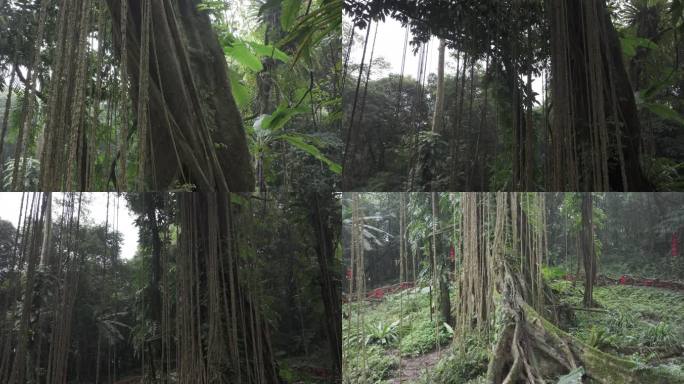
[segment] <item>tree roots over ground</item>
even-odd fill
[[[521,298],[510,274],[506,273],[497,322],[501,324],[487,373],[487,382],[508,384],[513,383],[545,383],[578,368],[582,368],[586,377],[598,383],[684,383],[684,378],[656,368],[641,366],[631,361],[622,359],[593,348],[563,331],[541,316]]]

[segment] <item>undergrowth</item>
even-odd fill
[[[594,287],[594,300],[600,306],[593,311],[582,310],[583,287],[580,281],[573,287],[572,282],[558,280],[551,283],[561,300],[575,308],[575,324],[571,325],[569,331],[580,339],[601,350],[630,358],[641,363],[658,363],[666,359],[682,358],[684,334],[684,295],[662,289],[643,287],[613,285]]]
[[[434,351],[438,341],[443,347],[442,357],[434,366],[422,373],[419,383],[461,384],[465,383],[474,384],[484,382],[491,344],[477,335],[467,335],[464,340],[452,343],[453,335],[451,329],[430,320],[429,288],[418,288],[387,296],[380,302],[354,303],[350,318],[345,319],[343,325],[345,363],[344,382],[359,384],[385,384],[398,375],[399,352],[405,360]],[[575,309],[574,321],[566,330],[586,343],[603,351],[630,359],[640,364],[657,365],[657,369],[681,371],[684,363],[684,295],[662,289],[628,286],[598,286],[594,288],[594,300],[598,306],[591,311],[582,310],[583,286],[581,282],[573,283],[561,279],[565,274],[562,269],[550,268],[542,271],[562,303]],[[344,308],[349,316],[348,303]],[[451,292],[452,299],[458,296]],[[362,319],[357,315],[363,313]]]

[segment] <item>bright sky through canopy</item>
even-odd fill
[[[138,232],[134,222],[135,218],[132,213],[128,208],[124,196],[118,197],[116,193],[84,193],[84,200],[89,200],[87,207],[87,216],[84,221],[89,224],[105,224],[107,215],[107,197],[109,194],[109,218],[108,223],[110,231],[118,229],[122,236],[122,240],[121,259],[132,259],[137,249]],[[0,219],[9,221],[16,227],[20,209],[22,192],[6,192],[0,194]],[[60,214],[56,201],[63,198],[64,193],[53,193],[53,220]],[[117,212],[117,203],[118,205],[118,215]]]

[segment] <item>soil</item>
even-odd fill
[[[425,372],[433,367],[446,352],[443,348],[440,353],[437,349],[432,352],[414,357],[403,356],[401,360],[401,371],[398,367],[393,374],[393,377],[389,381],[390,384],[411,383],[417,381]]]

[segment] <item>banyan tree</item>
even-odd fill
[[[132,193],[125,197],[136,218],[139,235],[137,254],[132,261],[120,259],[119,205],[124,204],[121,196],[101,194],[99,198],[106,201],[106,220],[102,226],[93,226],[89,215],[93,194],[77,192],[61,194],[24,192],[21,196],[17,226],[3,227],[0,249],[0,382],[11,384],[36,383],[58,384],[70,382],[211,383],[276,384],[288,377],[279,364],[285,355],[297,353],[294,348],[283,351],[283,341],[293,344],[284,316],[302,320],[295,331],[306,332],[306,326],[315,326],[319,349],[311,356],[329,380],[339,380],[341,348],[339,283],[335,255],[339,229],[338,202],[332,193],[312,193],[306,196],[264,195],[252,204],[248,195],[207,193]],[[312,276],[295,275],[293,269],[300,242]],[[284,285],[272,272],[274,259],[291,267],[282,271]],[[276,252],[269,251],[291,241],[284,222],[299,243]],[[285,204],[292,204],[287,215],[298,215],[295,226],[283,220]],[[296,306],[273,304],[273,296],[295,301]],[[311,284],[310,296],[287,298],[293,291],[304,296],[303,287]],[[314,309],[308,324],[304,324],[303,306]],[[264,226],[254,218],[257,213],[273,220]],[[284,239],[274,236],[282,232]]]
[[[464,193],[462,198],[463,220],[463,259],[459,282],[459,294],[456,318],[456,346],[461,337],[473,332],[489,335],[494,341],[487,373],[487,383],[513,383],[517,382],[536,383],[580,369],[587,376],[599,383],[651,383],[678,382],[675,376],[670,377],[668,373],[634,363],[598,350],[559,329],[559,322],[569,308],[559,306],[552,290],[545,284],[541,274],[541,267],[547,252],[545,195],[532,193]]]
[[[240,115],[231,91],[225,56],[207,13],[198,9],[198,0],[156,1],[43,0],[34,2],[3,1],[0,7],[10,15],[2,29],[8,34],[0,38],[1,54],[9,64],[8,80],[10,91],[22,89],[14,78],[22,80],[24,89],[19,130],[13,155],[11,189],[36,188],[42,190],[91,190],[95,187],[122,190],[138,190],[195,188],[203,190],[252,190],[254,183],[245,133]],[[37,185],[24,185],[23,181],[35,167],[31,159],[41,165]],[[6,134],[11,101],[8,97],[3,124],[3,144]],[[23,23],[24,31],[10,31]]]
[[[496,116],[504,115],[509,127],[504,135],[510,142],[511,175],[505,189],[521,191],[533,189],[587,191],[647,191],[655,188],[647,176],[648,163],[644,133],[632,85],[635,75],[629,77],[627,69],[635,66],[623,60],[623,47],[605,1],[584,0],[570,1],[513,0],[509,1],[402,1],[373,0],[346,2],[345,11],[353,23],[351,35],[367,35],[365,29],[390,17],[399,21],[410,33],[415,50],[430,44],[432,36],[440,39],[433,132],[450,147],[449,155],[431,155],[449,157],[450,161],[441,172],[447,181],[436,180],[440,175],[432,175],[430,180],[417,180],[412,175],[403,187],[413,190],[447,187],[452,190],[488,190],[486,183],[474,182],[484,164],[481,145],[489,134],[483,127],[487,117],[487,89],[494,89],[497,102]],[[361,182],[355,177],[364,166],[358,153],[364,150],[364,133],[359,131],[358,110],[351,109],[352,122],[349,126],[344,183],[349,187],[358,187]],[[444,46],[456,53],[456,95],[454,100],[455,116],[443,127],[444,112]],[[483,82],[496,81],[496,85],[482,89],[484,101],[479,125],[464,131],[462,122],[464,114],[472,121],[473,67],[484,67]],[[428,167],[432,174],[436,172],[432,163],[421,164],[422,159],[431,158],[421,146],[414,146],[409,154],[411,174],[427,174],[414,168]],[[543,81],[543,95],[538,95],[532,87],[533,78]],[[670,13],[675,26],[678,9],[673,1]],[[534,106],[541,103],[541,117],[533,117]],[[366,101],[356,86],[360,106]],[[465,141],[468,134],[477,136],[476,141]],[[367,50],[373,47],[366,36]],[[455,174],[462,171],[469,174],[462,176]],[[642,58],[645,50],[638,48]]]

